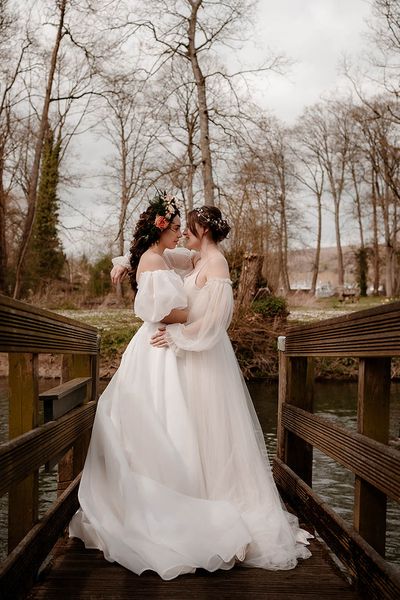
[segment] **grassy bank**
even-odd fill
[[[119,365],[122,354],[141,324],[141,320],[134,316],[132,309],[99,309],[95,310],[64,310],[55,312],[76,320],[81,321],[98,328],[101,336],[100,361],[100,378],[109,378],[114,374]]]
[[[256,315],[250,315],[245,319],[237,319],[232,325],[229,332],[239,363],[246,378],[259,377],[277,378],[278,373],[278,359],[276,345],[276,336],[284,334],[285,324],[281,322],[267,322]],[[101,358],[100,377],[105,378],[111,377],[117,369],[123,352],[142,322],[135,317],[131,309],[99,309],[97,310],[69,310],[55,311],[62,315],[85,322],[98,328],[101,335]],[[343,315],[351,311],[368,308],[386,303],[383,298],[363,298],[356,304],[340,304],[333,298],[311,301],[306,297],[297,296],[291,298],[289,307],[290,311],[287,322],[288,325],[312,322]],[[317,379],[353,379],[357,378],[358,364],[357,359],[347,358],[342,359],[332,358],[316,359],[315,372]],[[400,361],[393,361],[392,375],[396,378],[400,377]]]

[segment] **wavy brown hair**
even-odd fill
[[[167,209],[165,202],[166,192],[159,193],[148,207],[140,216],[135,228],[132,242],[130,248],[130,263],[131,267],[128,273],[132,290],[137,291],[136,272],[141,257],[144,252],[159,240],[163,230],[155,226],[155,222],[156,216],[160,215],[165,217],[171,223],[176,216],[180,216],[180,212],[174,201],[170,202]]]

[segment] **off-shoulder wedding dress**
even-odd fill
[[[89,449],[79,490],[80,507],[70,523],[69,534],[83,540],[86,547],[102,549],[106,559],[117,562],[138,574],[148,569],[155,571],[165,580],[203,568],[208,570],[229,569],[236,563],[268,569],[289,569],[295,566],[298,558],[307,558],[311,552],[306,548],[308,533],[299,528],[297,518],[285,511],[273,480],[262,432],[226,331],[231,318],[233,300],[230,280],[213,278],[200,290],[196,284],[196,271],[183,278],[172,269],[141,273],[135,303],[135,313],[145,321],[126,348],[118,370],[99,400]],[[150,337],[158,328],[160,320],[174,308],[184,308],[189,304],[189,325],[167,325],[170,348],[155,348],[150,345]]]

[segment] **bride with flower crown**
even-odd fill
[[[138,574],[150,569],[166,580],[202,568],[212,571],[232,568],[236,563],[267,569],[292,569],[299,559],[311,555],[306,546],[311,535],[299,528],[297,518],[286,511],[274,483],[261,428],[226,331],[232,315],[233,299],[227,262],[217,245],[231,230],[217,208],[206,206],[189,212],[186,249],[174,249],[181,236],[179,211],[173,196],[161,192],[150,204],[137,223],[129,256],[114,258],[113,282],[121,280],[128,271],[136,295],[134,309],[143,322],[124,353],[118,370],[99,400],[89,449],[79,490],[80,507],[70,523],[70,535],[82,539],[86,547],[102,549],[105,559],[117,562]]]

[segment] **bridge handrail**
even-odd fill
[[[80,475],[86,455],[96,408],[99,368],[99,336],[96,327],[0,295],[0,352],[8,352],[9,374],[9,441],[0,445],[1,495],[8,491],[8,537],[9,555],[0,566],[0,597],[7,599],[23,598],[43,562],[78,506],[77,493]],[[39,419],[39,355],[43,353],[62,354],[62,384],[41,395],[47,406],[47,422],[41,423]],[[58,498],[42,518],[38,518],[38,470],[41,465],[51,466],[58,463]]]
[[[0,295],[0,352],[62,353],[87,354],[98,354],[98,332],[95,327],[43,309]]]
[[[314,524],[320,534],[344,564],[360,588],[368,591],[368,598],[388,598],[400,597],[400,575],[396,568],[385,560],[386,504],[388,496],[400,503],[400,451],[389,446],[389,407],[391,358],[400,356],[400,301],[382,306],[319,322],[289,327],[286,336],[279,338],[279,388],[277,446],[277,457],[274,462],[274,474],[283,494],[298,512]],[[313,414],[313,361],[316,356],[354,357],[359,359],[358,387],[357,434],[324,417]],[[312,489],[313,446],[353,472],[355,477],[354,523],[352,527],[330,508]]]

